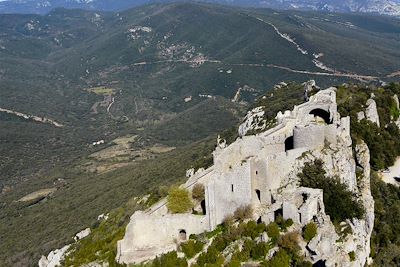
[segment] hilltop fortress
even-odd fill
[[[264,112],[262,107],[254,109],[248,113],[243,124],[239,128],[240,138],[228,146],[220,138],[213,154],[214,164],[208,169],[196,171],[182,186],[190,191],[195,184],[203,184],[205,188],[205,200],[200,204],[204,215],[187,214],[172,214],[168,212],[165,198],[148,210],[135,212],[132,216],[123,239],[118,242],[117,261],[121,263],[139,263],[175,249],[180,242],[187,240],[190,234],[197,234],[215,229],[226,217],[234,213],[237,208],[249,205],[253,207],[253,219],[268,224],[281,215],[285,219],[292,218],[295,226],[300,228],[313,220],[318,226],[318,234],[303,248],[305,256],[314,263],[318,262],[330,266],[365,266],[370,252],[370,238],[373,227],[374,215],[374,205],[369,186],[369,148],[363,143],[355,145],[357,154],[353,156],[352,143],[350,135],[350,117],[341,117],[337,111],[336,88],[327,88],[310,97],[309,101],[297,106],[291,111],[279,112],[276,117],[274,127],[265,130]],[[359,198],[365,209],[364,219],[354,219],[344,222],[352,229],[352,234],[340,239],[328,215],[325,213],[322,190],[300,187],[298,175],[305,163],[320,158],[328,175],[337,177]],[[246,135],[247,131],[262,128],[262,132],[255,135]],[[356,174],[356,162],[363,174],[357,181]],[[350,259],[348,254],[355,251],[355,259]]]

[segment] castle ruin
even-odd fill
[[[165,198],[146,211],[137,211],[132,216],[123,239],[118,242],[117,261],[123,263],[139,263],[166,252],[176,249],[177,243],[187,240],[190,234],[199,234],[206,231],[212,231],[228,216],[233,214],[238,207],[249,205],[253,207],[253,219],[268,224],[281,215],[285,220],[291,218],[295,224],[301,227],[312,221],[319,222],[320,227],[319,236],[310,242],[310,257],[313,262],[324,260],[328,266],[339,262],[341,266],[363,266],[369,255],[369,241],[373,224],[373,202],[369,189],[369,173],[365,172],[366,177],[362,189],[357,184],[355,171],[356,167],[351,145],[349,117],[341,118],[337,111],[336,88],[327,88],[310,97],[309,101],[297,106],[291,111],[279,112],[276,117],[276,126],[255,135],[245,135],[255,117],[264,114],[259,108],[255,113],[249,113],[239,131],[242,135],[236,141],[228,146],[221,141],[213,153],[214,164],[210,168],[199,171],[192,175],[182,187],[191,190],[194,185],[201,183],[205,186],[204,215],[186,214],[172,214],[168,212]],[[325,213],[322,190],[300,187],[297,176],[305,162],[322,157],[328,173],[336,176],[352,191],[362,195],[369,218],[350,221],[354,235],[343,244],[333,245],[337,237],[329,218]],[[349,262],[347,252],[357,250],[357,261]],[[359,164],[369,171],[369,159]]]

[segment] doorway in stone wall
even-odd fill
[[[289,150],[295,149],[294,148],[294,137],[292,136],[290,136],[286,138],[284,143],[285,145],[285,152]]]
[[[182,241],[186,241],[187,239],[187,235],[186,230],[182,229],[179,231],[179,240]]]
[[[274,211],[274,220],[276,221],[279,217],[283,217],[283,208],[281,208]]]

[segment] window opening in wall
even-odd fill
[[[302,218],[301,213],[298,213],[299,217],[299,222],[302,223]]]
[[[231,186],[231,192],[234,192],[234,188],[232,183]]]
[[[308,194],[304,193],[302,193],[303,203],[305,203],[308,198]]]
[[[257,189],[255,190],[258,200],[261,201],[261,195],[260,190]]]
[[[185,241],[187,238],[187,234],[185,230],[183,229],[179,231],[179,238],[180,240]]]
[[[202,200],[200,204],[201,204],[201,207],[203,215],[206,215],[206,205],[205,200]]]
[[[255,174],[258,175],[258,171],[255,171]]]

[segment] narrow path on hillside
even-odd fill
[[[211,60],[207,59],[195,60],[182,60],[176,59],[178,60],[164,60],[156,61],[144,62],[139,62],[131,64],[133,66],[150,65],[154,64],[171,63],[190,63],[188,64],[195,63],[201,63],[199,64],[206,63],[223,63],[219,60]]]
[[[254,63],[226,63],[220,60],[213,59],[181,60],[183,59],[172,60],[165,60],[146,62],[140,62],[132,64],[132,66],[150,65],[154,64],[175,63],[179,63],[194,64],[200,65],[206,63],[223,64],[229,66],[258,67],[274,68],[283,70],[294,73],[300,74],[322,76],[345,77],[355,79],[364,82],[379,80],[379,77],[374,76],[370,75],[364,75],[355,73],[351,73],[338,71],[324,64],[320,59],[324,55],[321,53],[312,53],[308,51],[295,41],[289,34],[281,32],[273,23],[266,21],[262,18],[248,15],[247,16],[257,20],[273,28],[276,33],[282,38],[293,45],[302,55],[313,58],[311,60],[314,66],[323,71],[317,71],[299,70],[293,69],[289,67],[272,64]],[[396,72],[385,76],[388,77],[392,77],[399,74]]]
[[[270,64],[266,65],[269,67],[276,68],[289,71],[290,72],[298,73],[303,74],[309,74],[323,76],[325,76],[346,77],[356,79],[362,81],[370,81],[377,80],[380,78],[378,77],[369,75],[365,75],[346,73],[336,72],[332,73],[328,72],[314,72],[302,70],[296,70],[286,67]]]
[[[110,109],[112,105],[113,105],[115,101],[115,97],[112,97],[111,102],[108,106],[107,109],[107,113],[110,113]]]
[[[379,77],[370,75],[364,75],[348,73],[337,72],[318,72],[303,70],[298,70],[283,66],[273,64],[251,63],[225,63],[219,60],[207,60],[203,62],[218,64],[223,64],[227,66],[234,66],[253,67],[257,67],[274,68],[283,70],[294,73],[309,75],[323,76],[342,77],[346,77],[358,80],[363,82],[370,81],[379,80]],[[160,61],[142,62],[135,63],[130,66],[152,65],[154,64],[175,63],[191,63],[191,61],[179,60],[168,60],[164,61]]]
[[[272,27],[274,30],[280,37],[294,45],[299,52],[304,55],[311,55],[313,56],[312,63],[318,68],[322,70],[334,73],[336,73],[337,72],[333,69],[327,66],[321,61],[317,58],[321,58],[321,53],[310,53],[304,48],[299,45],[290,35],[286,33],[282,33],[275,25],[270,22],[266,21],[261,18],[257,17],[252,17]]]
[[[51,119],[45,117],[41,117],[33,115],[26,114],[8,109],[0,108],[0,112],[4,112],[5,113],[14,115],[22,118],[28,120],[30,119],[41,123],[50,124],[56,127],[63,127],[64,125]]]

